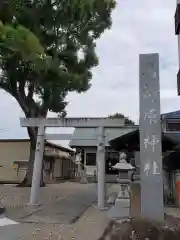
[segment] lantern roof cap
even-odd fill
[[[126,171],[131,170],[132,170],[136,167],[133,167],[132,165],[128,163],[127,162],[125,159],[121,159],[119,163],[117,163],[113,166],[111,167],[118,170],[128,170]]]

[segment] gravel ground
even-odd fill
[[[40,201],[42,204],[47,203],[49,203],[57,200],[61,198],[65,198],[70,195],[77,191],[79,189],[86,189],[88,185],[84,184],[75,183],[67,182],[63,182],[65,183],[55,184],[50,184],[45,187],[40,189]],[[17,185],[0,185],[0,200],[1,204],[5,206],[7,208],[15,208],[21,206],[28,203],[30,194],[30,188],[20,188],[15,186]]]
[[[100,238],[107,227],[109,222],[107,211],[101,211],[94,205],[87,209],[81,218],[73,224],[69,225],[57,224],[35,223],[22,223],[0,227],[0,239],[7,240],[73,240],[97,240],[99,239],[104,240],[109,238]],[[124,225],[116,225],[119,232],[117,240],[141,239],[156,240],[170,240],[179,240],[180,238],[179,234],[180,222],[180,211],[177,209],[167,209],[166,213],[172,215],[167,217],[166,222],[167,226],[161,229],[161,227],[153,223],[150,223],[146,221],[144,223],[140,220],[134,220],[134,222]],[[65,198],[77,192],[78,190],[87,189],[87,184],[72,183],[66,182],[59,184],[53,184],[41,189],[41,202],[44,204],[50,204],[59,199]],[[28,202],[30,189],[26,188],[18,188],[14,186],[0,186],[0,198],[2,203],[10,210],[23,205]],[[118,184],[113,184],[108,190],[108,194],[117,193],[119,189]],[[127,236],[128,231],[131,235]],[[124,234],[122,239],[122,232]],[[135,228],[137,232],[134,232]],[[151,228],[151,231],[147,230]],[[157,237],[154,235],[157,234]]]
[[[101,211],[94,205],[87,209],[81,218],[73,224],[69,225],[56,224],[36,223],[21,223],[16,225],[12,225],[0,227],[1,239],[6,240],[63,240],[70,240],[74,239],[79,240],[97,240],[102,234],[108,223],[108,215],[106,211]],[[66,183],[54,184],[48,185],[47,187],[41,189],[41,202],[44,204],[50,203],[62,198],[66,198],[79,190],[86,189],[88,185],[84,184],[65,182]],[[26,188],[18,188],[14,186],[0,186],[0,198],[1,202],[5,205],[8,210],[21,206],[28,202],[30,191],[30,189]],[[116,192],[119,190],[119,186],[116,184],[111,186],[108,190],[108,194]]]
[[[11,225],[3,227],[0,227],[0,239],[7,240],[73,240],[71,239],[78,240],[97,240],[102,234],[108,223],[107,215],[105,211],[99,211],[95,206],[91,206],[77,222],[72,225],[49,224],[45,224],[37,223],[39,224],[30,223],[32,224],[23,223],[15,225]]]

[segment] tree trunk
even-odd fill
[[[33,170],[34,164],[35,154],[36,146],[37,134],[37,130],[33,128],[28,128],[28,132],[30,139],[30,153],[28,165],[28,169],[25,176],[23,180],[18,186],[21,187],[31,187],[32,183]],[[42,168],[41,181],[40,186],[42,187],[46,186],[45,185],[43,181],[43,166]]]

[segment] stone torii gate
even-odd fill
[[[98,183],[98,187],[97,191],[98,199],[98,207],[102,210],[105,206],[105,147],[105,133],[104,129],[108,127],[112,127],[116,128],[118,127],[122,127],[123,124],[122,119],[98,118],[39,118],[20,118],[20,123],[22,127],[37,127],[38,129],[35,156],[32,183],[30,198],[30,205],[34,205],[39,203],[39,192],[41,176],[42,165],[44,148],[44,140],[70,140],[72,134],[45,134],[46,127],[62,127],[85,128],[97,128],[97,137],[98,135],[97,144],[97,157]]]

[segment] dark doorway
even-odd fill
[[[113,151],[106,151],[105,160],[106,158],[106,163],[105,168],[106,174],[118,175],[116,174],[118,174],[118,171],[113,169],[112,166],[113,166],[117,163],[119,162],[119,152]]]
[[[86,153],[86,165],[89,166],[96,166],[96,153]]]

